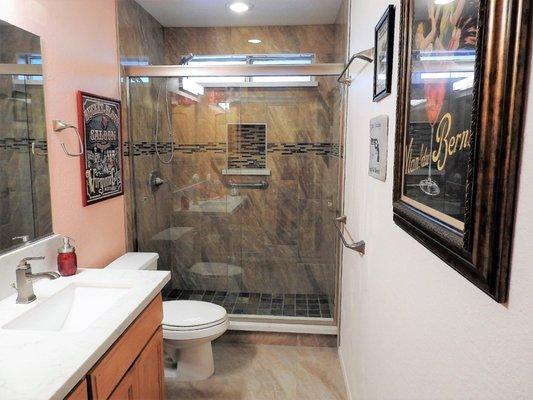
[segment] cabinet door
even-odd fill
[[[140,398],[138,391],[138,372],[135,365],[131,367],[131,368],[122,379],[118,385],[113,391],[108,400],[135,400]]]
[[[87,383],[85,379],[84,378],[69,394],[65,399],[66,400],[88,400],[88,394]]]
[[[159,295],[152,302],[129,327],[126,331],[115,343],[88,374],[91,390],[92,400],[103,400],[107,399],[130,368],[134,363],[160,326],[163,315],[161,295]]]
[[[163,357],[163,338],[161,326],[154,334],[146,346],[141,353],[135,364],[138,375],[138,381],[139,399],[146,400],[160,400],[164,398],[164,380]]]

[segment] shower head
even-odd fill
[[[187,55],[182,56],[181,61],[180,59],[179,65],[183,65],[189,62],[194,56],[194,54],[190,53]]]

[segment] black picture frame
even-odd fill
[[[394,35],[395,15],[395,9],[394,5],[389,5],[381,18],[375,27],[374,40],[374,64],[373,91],[373,101],[377,102],[386,97],[391,93],[392,70],[393,60]],[[379,75],[385,73],[384,83],[380,83]],[[386,40],[385,45],[381,40]]]
[[[406,141],[415,121],[410,121],[410,108],[414,107],[410,101],[411,79],[412,74],[411,63],[422,59],[411,48],[415,18],[416,2],[421,0],[402,0],[400,23],[398,93],[397,102],[393,202],[393,219],[396,224],[424,246],[497,302],[505,303],[508,297],[521,141],[523,130],[525,91],[517,89],[526,87],[531,21],[529,12],[531,0],[479,0],[477,41],[472,83],[473,99],[469,114],[464,114],[471,133],[468,141],[470,149],[466,166],[466,177],[463,218],[463,227],[458,229],[410,201],[404,193],[405,177],[410,173],[411,159]]]

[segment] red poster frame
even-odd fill
[[[112,198],[124,195],[124,162],[122,128],[122,115],[121,100],[113,98],[98,95],[83,91],[77,91],[78,123],[79,131],[83,147],[83,153],[80,157],[80,168],[82,197],[82,203],[83,207],[89,206]],[[121,174],[121,191],[95,200],[89,201],[87,197],[86,163],[86,137],[84,117],[83,101],[84,97],[89,97],[103,101],[116,103],[119,114],[119,121],[118,134]]]

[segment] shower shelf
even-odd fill
[[[234,196],[228,195],[221,198],[215,199],[201,200],[196,204],[191,203],[188,210],[183,210],[180,208],[176,208],[174,212],[187,213],[212,213],[231,214],[237,210],[243,203],[246,198],[245,196]]]
[[[164,230],[156,234],[152,237],[152,241],[177,241],[181,239],[185,235],[190,232],[194,230],[194,227],[172,227]]]

